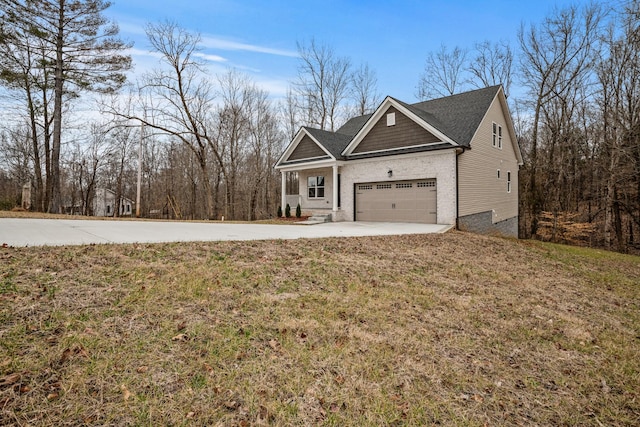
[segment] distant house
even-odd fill
[[[119,216],[131,216],[133,212],[134,201],[126,197],[122,196],[117,204],[116,201],[116,196],[115,192],[109,189],[101,188],[97,188],[93,202],[93,210],[94,216],[113,217],[116,209],[118,209]]]
[[[408,104],[388,96],[373,114],[353,118],[334,133],[303,126],[284,151],[274,167],[282,173],[282,206],[289,204],[293,207],[299,203],[305,213],[330,215],[332,221],[370,221],[450,224],[471,231],[518,236],[518,171],[522,158],[502,86],[496,86],[414,104]],[[291,194],[286,194],[289,173],[298,175],[298,188]]]

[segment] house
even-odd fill
[[[116,193],[110,189],[102,188],[97,188],[95,194],[93,201],[93,212],[94,216],[113,217],[116,206],[119,208],[119,216],[131,216],[133,212],[132,207],[134,204],[133,200],[123,196],[121,196],[119,203],[116,203]]]
[[[414,104],[408,104],[388,96],[372,114],[353,118],[334,133],[302,126],[274,166],[282,175],[282,206],[300,204],[303,211],[315,215],[328,215],[332,221],[369,221],[449,224],[470,231],[518,236],[518,171],[522,158],[502,86],[495,86]],[[298,174],[298,188],[286,195],[290,174]]]

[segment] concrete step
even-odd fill
[[[324,215],[314,215],[308,218],[307,221],[320,222],[330,222],[332,221],[331,214],[328,214]]]

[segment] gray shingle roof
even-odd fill
[[[303,128],[315,139],[320,143],[337,159],[343,159],[341,153],[351,140],[353,136],[307,127]]]
[[[431,122],[425,117],[426,121],[451,138],[460,145],[468,147],[474,134],[501,86],[493,86],[486,88],[463,93],[410,105],[414,108],[429,114],[436,118],[437,122]]]
[[[341,127],[337,131],[337,133],[348,135],[352,137],[356,135],[359,131],[369,119],[373,115],[371,114],[355,117],[349,120]]]
[[[493,86],[485,88],[458,94],[442,98],[412,104],[408,104],[393,98],[398,103],[460,145],[468,147],[478,127],[501,86]],[[372,114],[352,118],[335,132],[331,132],[308,127],[304,128],[338,160],[345,159],[341,154],[370,118]],[[439,145],[427,147],[431,149],[444,148]],[[358,158],[358,156],[351,156],[348,158]]]

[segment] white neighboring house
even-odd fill
[[[301,128],[274,167],[282,173],[282,207],[288,204],[293,208],[299,203],[305,213],[330,217],[334,221],[418,222],[456,225],[460,229],[484,233],[493,233],[518,236],[518,172],[522,159],[503,89],[500,85],[410,105],[388,96],[373,114],[353,118],[334,133],[308,127]],[[298,174],[298,188],[287,194],[288,173]]]
[[[93,212],[94,216],[113,217],[116,207],[119,207],[119,216],[131,216],[133,212],[134,201],[121,195],[120,203],[116,203],[116,196],[115,192],[109,189],[101,188],[97,188],[93,202]]]

